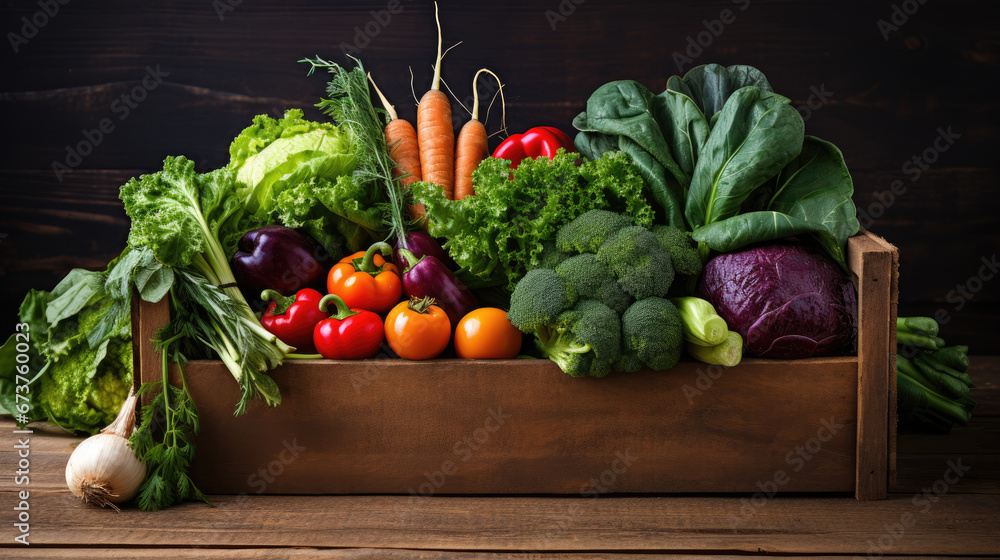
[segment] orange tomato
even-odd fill
[[[433,358],[442,352],[448,345],[451,335],[451,323],[446,313],[438,306],[433,304],[433,298],[416,299],[412,298],[408,301],[398,303],[388,314],[385,321],[385,337],[392,350],[402,358],[413,360],[421,360]]]
[[[455,347],[458,357],[468,359],[510,359],[515,357],[519,354],[522,343],[522,333],[508,321],[506,311],[495,308],[480,308],[472,311],[459,321],[455,334]]]

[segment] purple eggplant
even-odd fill
[[[469,312],[478,307],[478,301],[472,293],[438,258],[428,255],[419,258],[407,249],[399,249],[400,260],[399,265],[402,271],[402,285],[405,296],[421,298],[428,297],[434,298],[436,302],[447,314],[453,327]]]
[[[399,249],[405,249],[409,251],[418,259],[425,256],[431,256],[436,258],[450,270],[456,270],[458,266],[442,247],[435,238],[423,231],[413,231],[405,234],[402,238],[398,240],[395,248],[393,252],[393,262],[398,265],[403,265],[399,256]]]
[[[322,289],[328,268],[324,263],[328,258],[319,258],[326,255],[310,238],[290,228],[279,225],[270,225],[245,233],[238,243],[238,249],[232,259],[232,270],[242,290],[250,294],[259,294],[266,289],[271,289],[289,297],[304,288]]]

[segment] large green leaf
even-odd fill
[[[803,220],[779,212],[769,211],[756,211],[737,215],[697,229],[691,234],[694,240],[705,245],[711,250],[724,253],[731,252],[751,244],[794,236],[809,235],[835,260],[846,268],[844,253],[837,238],[817,223]]]
[[[766,92],[773,91],[764,74],[754,67],[745,65],[734,65],[727,67],[716,64],[708,64],[693,68],[682,78],[678,76],[671,77],[668,81],[668,89],[685,94],[695,102],[707,119],[711,120],[721,111],[731,95],[743,87],[755,86]]]
[[[847,239],[858,232],[859,226],[852,198],[853,183],[841,153],[834,145],[814,137],[806,137],[800,154],[794,159],[767,185],[757,192],[761,195],[752,203],[751,211],[725,219],[695,230],[692,238],[717,251],[726,252],[754,243],[794,236],[809,236],[846,269],[845,253]]]
[[[688,194],[685,215],[692,230],[735,215],[740,212],[741,206],[751,193],[775,175],[801,151],[804,134],[804,123],[797,111],[790,106],[788,98],[750,86],[739,90],[728,99],[698,159]]]
[[[647,185],[650,197],[661,206],[666,223],[683,228],[683,204],[699,152],[708,137],[708,124],[700,110],[690,98],[678,92],[667,91],[656,96],[639,82],[623,80],[604,84],[588,98],[587,110],[574,118],[574,126],[581,131],[576,137],[576,145],[583,155],[591,159],[599,158],[604,152],[616,150],[629,153]]]
[[[674,159],[688,180],[681,185],[685,188],[680,200],[684,199],[699,156],[710,134],[709,124],[701,110],[692,99],[685,94],[667,89],[654,99],[654,109],[664,138]]]
[[[818,224],[845,245],[846,239],[859,231],[859,224],[853,199],[853,181],[840,150],[831,143],[811,136],[806,138],[801,153],[780,172],[776,179],[776,188],[768,208],[805,221]]]

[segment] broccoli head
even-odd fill
[[[560,251],[574,253],[594,253],[609,238],[621,229],[633,225],[632,219],[627,216],[618,213],[605,210],[596,209],[586,212],[562,227],[556,235],[556,246]]]
[[[642,226],[630,226],[620,230],[599,247],[596,258],[613,272],[623,290],[637,299],[665,296],[673,280],[674,273],[669,252],[661,246],[655,235]]]
[[[555,270],[558,274],[572,286],[580,298],[594,299],[602,302],[620,315],[632,302],[631,296],[622,290],[616,279],[605,265],[597,260],[596,254],[588,253],[583,253],[568,258],[558,265]]]
[[[537,268],[555,269],[558,265],[571,255],[556,248],[555,240],[548,240],[542,243],[542,250],[539,255],[537,265],[529,266],[529,270]]]
[[[513,325],[524,332],[533,332],[540,326],[554,323],[563,311],[573,306],[577,299],[575,290],[553,270],[540,268],[531,270],[517,283],[510,299],[508,318]]]
[[[676,274],[682,276],[695,276],[701,273],[703,264],[697,249],[688,234],[682,230],[675,227],[664,225],[655,225],[651,231],[663,247],[670,253],[672,266]]]
[[[643,365],[640,359],[633,353],[626,351],[624,348],[619,358],[615,363],[613,369],[618,372],[630,373],[640,370]]]
[[[637,301],[628,308],[622,316],[622,353],[635,358],[635,360],[620,360],[621,364],[634,366],[636,360],[655,370],[668,369],[676,365],[680,358],[684,341],[682,320],[679,311],[667,300],[656,296]]]
[[[539,327],[536,332],[536,344],[542,353],[557,364],[568,375],[576,377],[585,376],[602,377],[608,374],[620,356],[621,348],[621,326],[618,314],[604,304],[594,300],[585,299],[578,302],[574,307],[563,312],[555,322]]]

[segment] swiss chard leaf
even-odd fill
[[[804,123],[798,112],[790,106],[788,99],[750,85],[739,90],[728,99],[698,159],[688,194],[685,215],[691,230],[737,215],[744,201],[759,187],[776,174],[801,152],[804,133]]]
[[[754,210],[725,219],[695,230],[693,238],[697,241],[706,243],[712,250],[727,252],[754,243],[787,237],[808,235],[842,266],[846,268],[845,254],[847,238],[857,233],[859,226],[852,198],[853,183],[841,153],[833,144],[814,137],[806,137],[800,154],[794,159],[771,181],[758,191],[760,195],[747,209]]]
[[[629,153],[645,181],[652,199],[660,205],[668,224],[683,227],[683,203],[692,175],[697,154],[708,135],[708,125],[700,111],[690,99],[676,92],[665,92],[657,97],[639,82],[625,80],[607,83],[596,90],[588,100],[586,111],[574,118],[574,126],[581,131],[575,142],[583,155],[591,159],[596,159],[608,151],[617,150]]]
[[[701,110],[689,96],[669,89],[656,96],[654,103],[657,119],[660,124],[663,136],[675,161],[684,173],[687,179],[682,185],[684,190],[679,200],[684,200],[697,161],[710,133],[709,124]]]
[[[684,77],[674,76],[668,80],[668,89],[682,93],[693,100],[701,110],[704,116],[714,124],[714,118],[721,111],[732,94],[743,87],[755,86],[766,92],[773,92],[772,88],[763,73],[754,67],[745,65],[735,65],[727,67],[716,64],[709,64],[692,68]]]

